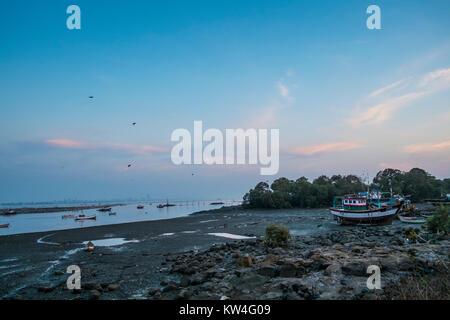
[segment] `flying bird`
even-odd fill
[[[128,168],[131,167],[131,164],[128,164]]]
[[[132,125],[136,125],[136,122],[133,122]]]
[[[95,97],[93,96],[89,96],[90,99],[93,99]]]

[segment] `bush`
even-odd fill
[[[441,233],[448,234],[450,231],[450,209],[449,207],[445,207],[442,205],[438,207],[436,211],[431,218],[427,219],[427,223],[426,225],[427,229],[434,233]]]
[[[417,235],[415,229],[411,227],[408,227],[405,231],[404,229],[404,234],[405,238],[411,241],[415,242],[417,238]]]
[[[283,246],[287,245],[291,237],[289,230],[286,226],[279,225],[273,224],[269,224],[266,228],[266,235],[264,241],[267,245],[275,247]]]

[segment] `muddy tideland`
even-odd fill
[[[404,232],[409,226],[396,220],[390,226],[339,226],[325,209],[303,210],[246,210],[238,207],[203,212],[180,218],[92,227],[48,232],[0,236],[0,296],[4,299],[241,299],[408,299],[419,297],[423,299],[449,299],[448,276],[450,244],[448,236],[430,234],[418,226],[414,226],[416,238],[406,238]],[[271,223],[287,225],[293,237],[286,247],[270,248],[264,243],[265,227]],[[68,289],[67,281],[71,274],[66,271],[73,265],[80,267],[81,289]],[[374,266],[380,270],[381,289],[368,287],[368,266]],[[93,242],[94,251],[85,251],[87,241]]]

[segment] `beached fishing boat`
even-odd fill
[[[0,228],[8,228],[10,224],[8,223],[9,224],[4,224],[0,225]]]
[[[96,219],[96,215],[94,214],[95,215],[86,216],[83,214],[81,214],[74,219],[80,221],[85,220],[94,220]]]
[[[111,211],[111,208],[109,207],[103,207],[105,208],[101,208],[96,211],[102,212],[106,212]]]
[[[365,224],[388,225],[392,223],[392,221],[401,208],[402,203],[391,206],[382,206],[379,201],[377,205],[372,201],[368,201],[367,197],[363,195],[349,195],[342,197],[335,197],[333,201],[333,207],[329,208],[330,212],[335,220],[336,220],[341,224]]]
[[[426,223],[426,219],[425,218],[417,217],[412,217],[398,216],[399,220],[404,223],[418,224],[422,224]]]

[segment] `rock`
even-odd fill
[[[283,295],[281,292],[273,291],[271,291],[265,294],[261,297],[264,300],[278,300],[282,299]]]
[[[341,273],[341,266],[338,264],[332,264],[328,266],[325,271],[324,270],[325,275],[331,276],[334,275]]]
[[[342,267],[342,271],[344,274],[358,276],[365,276],[367,275],[366,271],[367,271],[366,267],[362,262],[358,261],[352,261],[350,262],[345,262]]]
[[[192,291],[187,289],[183,289],[177,294],[176,299],[179,300],[186,300],[192,297]]]
[[[251,267],[252,265],[252,258],[247,253],[246,255],[242,257],[238,257],[236,260],[236,261],[239,266],[246,267]]]
[[[288,262],[283,264],[279,267],[279,273],[280,277],[292,278],[296,276],[297,274],[297,266],[293,263]]]
[[[158,287],[151,287],[148,292],[149,295],[154,295],[160,292],[160,288]]]
[[[236,289],[241,290],[252,290],[263,285],[266,281],[266,278],[260,275],[251,273],[247,273],[249,274],[245,274],[240,277],[236,277],[231,280],[231,283]]]
[[[271,278],[276,276],[277,270],[277,269],[275,266],[271,265],[264,265],[257,270],[258,274],[262,275],[263,276],[271,277]]]
[[[98,300],[101,296],[101,292],[97,290],[93,289],[95,290],[90,290],[89,300]]]
[[[38,292],[47,293],[52,292],[57,286],[58,285],[53,283],[47,282],[43,282],[45,283],[41,283],[38,287]]]
[[[118,284],[109,284],[107,288],[109,291],[115,291],[121,288],[120,287]]]
[[[93,282],[88,282],[90,283],[84,283],[82,284],[82,288],[86,290],[96,290],[101,291],[103,290],[101,286]]]
[[[197,273],[192,277],[190,281],[190,285],[196,285],[201,284],[206,281],[206,275],[203,273]]]

